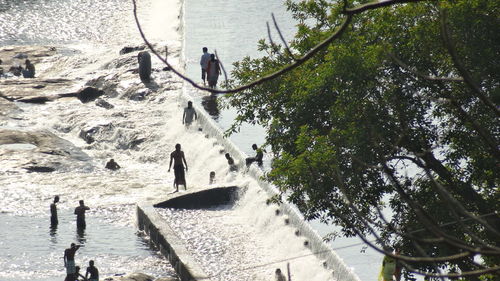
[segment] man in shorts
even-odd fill
[[[71,243],[70,248],[66,249],[64,253],[64,264],[66,268],[67,275],[66,280],[74,280],[77,278],[76,273],[76,267],[74,257],[76,252],[80,247],[80,245],[75,245],[75,243]]]
[[[200,63],[202,75],[203,84],[205,85],[206,81],[207,72],[208,62],[210,59],[210,55],[208,52],[208,51],[207,47],[203,47],[203,53],[200,60]]]
[[[175,150],[171,154],[169,167],[168,172],[170,172],[172,164],[173,161],[174,163],[174,174],[175,176],[174,185],[176,189],[176,193],[178,191],[178,187],[180,184],[184,185],[186,191],[186,188],[187,190],[186,183],[184,169],[187,171],[188,169],[187,163],[185,159],[184,153],[181,149],[181,145],[180,144],[176,144],[175,146]]]

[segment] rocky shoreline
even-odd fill
[[[154,97],[159,93],[165,91],[179,92],[183,84],[160,66],[153,68],[153,79],[147,83],[140,81],[137,71],[137,53],[145,46],[125,47],[100,65],[90,57],[65,55],[54,46],[5,46],[0,48],[0,57],[4,71],[16,62],[15,55],[24,54],[35,64],[38,70],[34,79],[11,76],[0,76],[0,174],[43,173],[63,173],[73,171],[91,172],[101,165],[84,151],[92,147],[98,149],[99,143],[108,141],[112,135],[116,135],[122,125],[112,120],[104,123],[100,121],[89,122],[89,116],[82,116],[77,107],[70,119],[74,119],[80,132],[69,141],[64,135],[71,132],[73,136],[76,128],[70,128],[63,125],[54,125],[50,128],[33,128],[29,126],[30,110],[34,107],[42,107],[51,102],[69,102],[73,108],[77,98],[81,104],[93,103],[97,110],[108,110],[114,108],[113,102],[118,99],[135,103],[140,107],[142,102]],[[117,145],[122,150],[135,149],[147,139],[139,133],[130,129]],[[173,281],[179,279],[170,277],[156,278],[140,273],[135,273],[124,276],[106,277],[102,280],[139,281]],[[114,112],[115,117],[126,123],[127,112]],[[79,137],[87,146],[75,142]],[[129,82],[126,86],[122,85],[123,81]],[[79,123],[79,119],[85,119]]]

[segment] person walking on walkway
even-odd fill
[[[208,62],[210,59],[210,55],[208,52],[208,51],[207,47],[203,47],[202,51],[203,51],[200,61],[201,70],[203,83],[205,85],[206,76],[207,72]]]
[[[207,70],[207,77],[208,83],[210,88],[214,88],[216,87],[218,78],[221,73],[221,70],[220,65],[218,60],[216,59],[214,54],[210,54],[210,60],[208,61]]]
[[[86,228],[85,213],[88,210],[90,210],[90,208],[84,205],[84,200],[80,200],[79,202],[79,206],[75,208],[74,213],[76,216],[77,214],[77,228],[80,229],[84,229]]]
[[[184,108],[183,119],[183,124],[187,125],[185,126],[190,126],[193,120],[197,120],[197,114],[194,108],[193,109],[192,101],[188,101],[188,104],[186,108]]]
[[[184,169],[188,172],[188,166],[185,158],[184,153],[181,149],[181,145],[180,144],[176,144],[175,146],[175,150],[171,154],[169,167],[168,172],[170,172],[173,161],[174,163],[174,174],[175,176],[174,185],[176,189],[176,193],[178,191],[179,185],[184,185],[186,191],[187,188]]]

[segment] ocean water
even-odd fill
[[[270,280],[275,267],[284,267],[290,259],[295,280],[331,280],[318,261],[301,246],[301,239],[293,237],[293,230],[275,222],[273,209],[265,207],[266,196],[250,177],[230,172],[220,152],[223,148],[213,139],[208,139],[194,127],[187,129],[180,124],[183,105],[179,104],[178,96],[183,92],[181,81],[177,81],[169,72],[153,73],[154,80],[165,83],[172,90],[150,93],[145,101],[135,102],[123,97],[130,88],[145,90],[137,77],[123,75],[128,78],[112,82],[117,84],[117,96],[108,100],[116,107],[108,110],[75,100],[63,99],[42,105],[16,103],[23,110],[16,120],[0,121],[0,128],[15,128],[25,130],[46,129],[82,148],[91,158],[92,171],[72,171],[64,173],[25,173],[0,166],[0,280],[52,280],[64,278],[62,254],[72,241],[86,245],[76,255],[77,263],[85,268],[88,259],[94,259],[103,276],[141,271],[158,277],[174,275],[173,270],[165,259],[149,248],[147,239],[136,233],[134,203],[144,201],[159,201],[172,191],[173,173],[167,173],[169,155],[176,143],[182,143],[190,169],[187,174],[188,188],[200,188],[207,185],[209,171],[217,171],[217,184],[242,186],[248,188],[247,204],[230,210],[221,210],[235,215],[228,221],[223,220],[230,215],[214,216],[213,210],[196,215],[205,222],[216,221],[230,226],[226,232],[216,233],[211,225],[183,233],[193,249],[207,249],[207,255],[199,257],[209,272],[241,272],[242,280]],[[139,45],[141,41],[133,20],[131,0],[0,0],[0,46],[41,44],[55,46],[60,50],[58,55],[39,67],[39,75],[73,78],[83,83],[90,77],[112,77],[115,70],[102,66],[119,60],[118,52],[122,47]],[[186,61],[186,73],[193,77],[199,77],[198,62],[202,46],[217,50],[228,71],[232,62],[256,53],[255,42],[266,35],[265,20],[271,20],[269,12],[274,12],[287,38],[293,34],[293,24],[286,25],[287,17],[280,1],[199,1],[185,0],[184,38],[177,31],[177,18],[180,8],[178,1],[139,0],[139,16],[149,38],[159,45],[168,45],[173,63],[180,66],[181,57]],[[363,247],[350,240],[344,243],[337,241],[333,246],[355,245],[344,249],[343,257],[363,280],[374,280],[380,258],[358,253]],[[229,263],[230,267],[217,267],[222,262],[210,260],[221,256],[204,247],[206,240],[198,239],[200,231],[214,231],[214,239],[225,240],[233,228],[241,229],[240,235],[234,234],[237,242],[228,245],[226,250],[242,258],[239,263]],[[263,128],[248,125],[231,138],[246,154],[253,154],[250,144],[264,142]],[[91,209],[87,216],[88,228],[83,235],[76,232],[73,211],[82,198]],[[100,141],[89,145],[77,136],[81,129],[96,124],[113,124],[100,133]],[[62,197],[59,204],[60,222],[57,232],[49,229],[49,206],[55,193]],[[227,128],[235,114],[233,110],[221,110],[214,118],[222,128]],[[115,173],[103,169],[105,162],[112,156],[123,168]],[[125,149],[123,145],[139,137],[146,140],[135,149]],[[207,94],[186,89],[197,103],[203,102]],[[254,242],[243,243],[241,233],[251,235]],[[30,147],[3,146],[0,150],[25,149]],[[333,228],[319,225],[318,231],[325,234]],[[122,67],[121,72],[136,66],[129,63]],[[248,221],[260,230],[244,227]],[[170,217],[186,221],[180,213]],[[184,40],[184,53],[181,52],[180,40]],[[153,61],[153,67],[162,67],[158,61]],[[282,236],[290,240],[279,241]],[[270,156],[266,155],[267,166]]]

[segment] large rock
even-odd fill
[[[0,129],[0,175],[4,172],[19,172],[23,171],[34,172],[43,172],[81,170],[91,171],[94,167],[90,157],[77,147],[70,142],[59,137],[48,131],[26,131],[6,129]]]
[[[114,105],[111,104],[103,99],[99,98],[98,98],[95,102],[96,105],[107,109],[111,109],[114,108]]]
[[[77,92],[77,98],[83,103],[85,103],[96,100],[96,99],[102,95],[104,95],[104,91],[98,89],[93,87],[87,87]]]
[[[109,277],[104,279],[104,280],[109,281],[153,281],[155,280],[154,277],[141,273],[133,273],[125,276]]]
[[[140,80],[147,83],[150,82],[151,70],[151,57],[148,51],[143,51],[138,53],[139,72]]]

